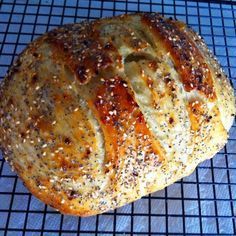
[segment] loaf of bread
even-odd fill
[[[111,210],[136,200],[143,196],[163,188],[192,173],[199,163],[214,156],[225,144],[235,115],[235,102],[233,88],[214,57],[207,48],[201,37],[183,23],[170,19],[166,19],[157,14],[139,13],[62,26],[43,35],[30,44],[20,55],[9,71],[1,86],[0,95],[0,142],[5,158],[23,181],[25,185],[36,197],[65,214],[88,216]]]

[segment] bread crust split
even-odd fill
[[[233,89],[217,61],[208,49],[202,38],[182,22],[164,18],[156,13],[126,15],[75,24],[65,25],[46,33],[28,45],[11,67],[0,88],[0,142],[5,158],[23,181],[26,187],[39,199],[57,209],[62,213],[83,216],[95,215],[124,205],[152,192],[159,190],[192,173],[199,163],[214,156],[227,142],[228,132],[233,122],[235,111],[235,102]]]

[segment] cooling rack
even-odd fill
[[[236,235],[236,127],[235,122],[230,131],[230,137],[226,146],[211,160],[206,161],[199,166],[193,174],[161,191],[152,194],[124,207],[94,217],[84,218],[62,215],[53,209],[45,205],[29,193],[1,156],[0,157],[0,235],[35,235],[47,235],[51,236],[58,235],[68,236],[77,235],[85,236],[96,235]],[[142,0],[138,1],[132,0],[105,1],[83,0],[72,1],[54,0],[18,0],[14,1],[4,0],[0,2],[0,79],[2,79],[16,56],[30,41],[47,31],[59,25],[84,20],[140,11],[151,12],[159,12],[165,16],[170,16],[186,22],[203,36],[207,44],[218,58],[226,73],[231,80],[236,89],[236,1],[229,0],[221,1],[214,0],[210,1],[160,0]]]

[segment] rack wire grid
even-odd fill
[[[200,165],[192,175],[183,179],[161,191],[156,192],[122,208],[96,216],[84,218],[62,215],[53,209],[47,206],[30,194],[23,185],[21,180],[12,172],[2,156],[0,156],[0,235],[51,235],[61,235],[65,236],[80,235],[176,235],[236,235],[236,126],[234,122],[227,145],[211,160],[206,161]],[[236,89],[236,1],[214,1],[156,0],[124,1],[126,0],[110,1],[79,0],[75,1],[51,0],[18,0],[14,1],[4,0],[0,4],[0,78],[2,79],[16,56],[20,53],[27,44],[40,35],[49,30],[62,24],[76,22],[87,19],[93,19],[138,11],[159,12],[165,16],[171,16],[183,21],[191,26],[203,36],[210,49],[214,52]]]

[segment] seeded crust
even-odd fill
[[[83,216],[95,215],[121,206],[167,186],[191,173],[200,162],[212,157],[225,145],[235,114],[235,103],[233,89],[219,65],[198,35],[181,22],[163,18],[158,14],[133,14],[70,25],[66,25],[48,32],[34,41],[24,50],[10,69],[1,86],[0,93],[0,134],[1,148],[6,159],[24,182],[25,186],[39,199],[57,209],[62,213]]]

